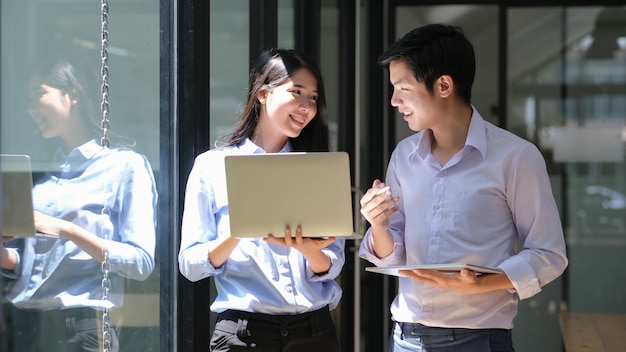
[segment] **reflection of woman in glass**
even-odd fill
[[[340,273],[344,262],[344,240],[305,238],[306,228],[286,229],[285,238],[271,237],[241,240],[230,236],[227,198],[224,176],[224,156],[230,154],[250,154],[272,152],[311,151],[329,151],[328,130],[324,91],[321,76],[315,64],[295,51],[279,50],[268,50],[258,58],[251,73],[247,104],[243,116],[224,147],[211,150],[197,157],[187,183],[179,265],[182,274],[194,282],[213,275],[218,293],[210,309],[219,313],[211,342],[211,351],[338,351],[339,347],[333,322],[329,312],[338,305],[341,295],[341,290],[335,279]]]
[[[49,171],[34,182],[33,195],[35,211],[35,225],[38,231],[51,234],[57,238],[34,237],[14,240],[1,246],[2,274],[8,277],[6,299],[11,303],[7,318],[9,351],[97,351],[102,342],[102,332],[98,330],[101,309],[121,306],[123,298],[123,285],[126,278],[140,280],[146,279],[154,269],[156,189],[151,167],[144,156],[124,147],[103,148],[100,144],[100,121],[94,111],[89,89],[100,87],[80,66],[67,62],[58,62],[36,71],[29,85],[30,103],[28,111],[44,138],[57,138],[62,142]],[[106,250],[110,267],[110,285],[109,300],[103,300],[103,283],[102,264]],[[111,334],[112,351],[119,350],[116,334],[113,328]]]

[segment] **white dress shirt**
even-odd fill
[[[6,298],[20,308],[43,310],[79,307],[108,308],[123,306],[125,279],[144,280],[153,272],[155,264],[157,191],[152,169],[146,157],[127,148],[103,148],[97,140],[92,140],[64,155],[59,149],[52,164],[56,167],[35,182],[33,190],[33,201],[35,210],[54,217],[72,222],[98,237],[109,239],[108,256],[110,267],[110,301],[102,301],[102,265],[67,238],[52,239],[41,237],[30,237],[9,242],[6,246],[18,258],[15,271],[3,270],[3,275],[9,278]],[[101,212],[106,205],[107,212]]]
[[[322,251],[331,259],[331,269],[326,273],[319,275],[312,271],[303,255],[295,249],[266,242],[262,238],[252,239],[242,239],[224,264],[217,268],[212,266],[208,259],[209,247],[212,242],[230,235],[230,227],[225,175],[224,157],[229,154],[244,154],[265,153],[248,139],[240,145],[210,150],[197,157],[187,182],[182,228],[182,235],[179,256],[179,268],[182,274],[191,281],[195,281],[214,276],[217,292],[217,296],[211,307],[212,312],[220,312],[229,309],[269,314],[297,314],[317,310],[327,306],[332,310],[338,305],[342,291],[335,279],[340,273],[345,260],[344,255],[345,239],[338,239]],[[288,142],[281,152],[292,151]]]
[[[468,263],[502,269],[513,283],[515,290],[501,290],[471,295],[441,289],[404,277],[399,278],[399,289],[391,307],[393,319],[400,322],[418,323],[435,327],[480,328],[512,328],[517,309],[518,300],[528,298],[540,292],[542,287],[562,274],[568,264],[562,227],[543,157],[533,144],[509,132],[484,121],[478,112],[474,109],[465,146],[443,168],[431,154],[432,131],[427,130],[414,134],[399,143],[391,156],[386,177],[386,185],[390,187],[393,196],[400,196],[399,209],[390,219],[390,230],[395,244],[393,252],[385,258],[377,258],[371,246],[371,228],[366,234],[361,244],[359,256],[378,266],[422,264]]]

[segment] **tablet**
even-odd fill
[[[485,274],[502,273],[501,269],[481,266],[471,264],[457,263],[452,263],[450,264],[439,264],[417,265],[391,266],[383,267],[366,267],[365,270],[369,272],[377,273],[395,276],[404,276],[399,273],[399,270],[423,269],[436,270],[442,272],[458,272],[462,269],[466,269],[471,270],[479,274]]]
[[[225,166],[231,236],[241,238],[253,238],[266,237],[271,234],[276,237],[284,237],[286,225],[290,227],[294,235],[298,225],[302,226],[304,237],[325,237],[360,238],[354,231],[349,155],[344,152],[320,152],[304,153],[293,153],[275,153],[244,155],[227,155],[224,160]]]

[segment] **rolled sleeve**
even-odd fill
[[[16,259],[16,265],[14,270],[2,269],[1,272],[3,276],[9,279],[15,279],[20,275],[17,273],[21,273],[21,257],[18,250],[14,248],[5,248],[9,251],[11,251],[14,255]]]
[[[529,146],[521,155],[517,164],[516,175],[511,184],[509,197],[511,210],[515,219],[516,229],[523,247],[520,252],[502,262],[498,267],[504,271],[512,282],[520,299],[526,299],[540,292],[542,287],[560,276],[568,265],[564,236],[557,207],[552,194],[552,190],[543,159],[535,147]]]
[[[189,281],[195,282],[208,277],[221,273],[224,269],[224,265],[216,269],[210,262],[208,258],[210,243],[198,243],[181,251],[179,255],[179,269],[182,275],[186,277]]]
[[[156,217],[157,195],[156,186],[149,162],[144,156],[137,154],[129,154],[133,157],[128,158],[127,170],[124,174],[125,179],[121,183],[117,204],[121,204],[119,211],[119,216],[117,224],[118,232],[120,238],[119,242],[110,241],[108,247],[111,269],[128,278],[139,280],[145,280],[153,271],[155,264],[154,255],[156,244]]]
[[[377,266],[388,266],[401,265],[405,264],[404,245],[393,235],[394,243],[394,247],[392,253],[384,258],[380,258],[376,256],[372,247],[371,242],[372,231],[369,229],[363,239],[360,246],[359,251],[359,257]]]
[[[218,226],[216,216],[218,212],[215,202],[215,195],[212,189],[210,173],[211,164],[219,165],[215,159],[211,159],[211,153],[201,155],[197,158],[192,169],[187,182],[181,233],[181,241],[178,259],[181,274],[193,282],[221,273],[224,267],[216,268],[211,265],[208,257],[211,243],[218,238]]]
[[[307,264],[307,276],[308,280],[313,281],[321,281],[332,280],[336,278],[340,275],[342,268],[345,262],[345,254],[344,250],[345,246],[345,239],[338,239],[328,247],[322,250],[331,260],[331,266],[329,270],[321,275],[314,272]]]

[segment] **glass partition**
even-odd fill
[[[0,328],[2,351],[69,351],[68,343],[111,343],[112,351],[119,340],[120,351],[155,351],[159,350],[160,302],[159,283],[160,261],[155,255],[157,238],[155,226],[160,147],[160,34],[159,22],[160,4],[158,0],[110,1],[108,23],[108,71],[108,134],[109,148],[102,148],[102,64],[101,3],[63,0],[24,0],[0,2],[0,153],[29,155],[33,181],[33,207],[37,212],[34,222],[39,230],[51,230],[52,237],[18,237],[4,244],[2,287],[2,318]],[[102,322],[111,322],[111,333],[102,338]],[[85,342],[95,336],[95,341]]]
[[[217,139],[229,133],[234,127],[245,104],[249,65],[249,0],[235,0],[233,1],[211,1],[210,6],[210,143],[212,148]]]
[[[626,12],[623,7],[588,6],[584,7],[540,7],[512,8],[508,10],[508,33],[507,120],[509,129],[537,144],[545,156],[553,183],[554,192],[560,207],[568,248],[569,265],[562,283],[550,284],[538,299],[531,299],[525,316],[547,316],[543,324],[531,328],[532,336],[541,336],[534,349],[555,350],[561,346],[557,316],[560,311],[581,312],[624,312],[626,308],[623,298],[626,293],[626,286],[623,281],[613,279],[611,268],[624,266],[626,262],[623,255],[626,245],[626,191],[624,160],[626,89]],[[566,306],[558,299],[563,296]]]

